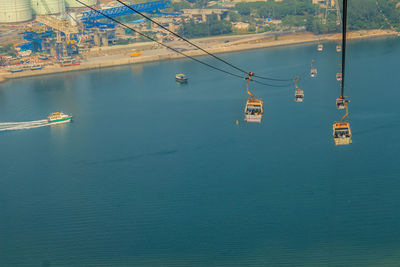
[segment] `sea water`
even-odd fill
[[[244,81],[213,70],[186,59],[13,80],[0,85],[0,122],[32,121],[44,119],[51,112],[60,111],[74,116],[73,122],[54,126],[0,133],[0,266],[293,266],[397,266],[400,260],[400,104],[399,76],[400,43],[399,39],[351,41],[348,48],[345,95],[350,98],[349,115],[354,143],[349,146],[335,146],[332,137],[332,124],[345,114],[335,108],[335,100],[341,92],[335,77],[340,70],[340,54],[335,51],[335,43],[326,43],[323,52],[318,52],[315,45],[272,48],[224,54],[220,57],[259,75],[280,78],[300,76],[299,87],[305,91],[304,103],[294,103],[294,85],[282,89],[251,83],[251,92],[264,100],[264,117],[261,124],[244,123],[243,113],[247,96]],[[188,84],[176,84],[175,73],[185,73],[189,79]],[[319,73],[317,78],[310,78],[310,64],[312,59]],[[227,70],[224,65],[206,57],[201,59]]]

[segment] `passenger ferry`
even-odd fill
[[[80,61],[73,59],[69,59],[65,60],[61,60],[59,63],[61,67],[73,66],[80,65]]]
[[[39,70],[43,69],[43,66],[41,65],[34,65],[32,66],[31,66],[30,70],[34,71],[35,70]]]
[[[180,83],[187,83],[188,79],[186,78],[184,74],[177,74],[176,77],[176,81]]]
[[[63,123],[70,122],[72,118],[72,116],[65,114],[61,112],[54,112],[49,115],[47,119],[48,119],[48,123]]]

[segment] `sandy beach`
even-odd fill
[[[102,68],[116,66],[182,58],[184,56],[154,43],[149,42],[137,43],[129,45],[105,47],[90,50],[89,54],[84,54],[80,65],[65,67],[61,67],[56,64],[47,66],[41,70],[37,70],[33,71],[29,70],[17,73],[12,73],[6,68],[0,71],[0,83],[10,79],[41,75]],[[316,35],[306,32],[282,34],[276,38],[274,34],[266,33],[243,35],[223,36],[209,37],[198,39],[193,39],[192,41],[208,51],[214,53],[221,53],[232,52],[270,47],[294,45],[309,43],[336,41],[341,41],[341,34],[336,34]],[[347,35],[349,40],[398,36],[398,33],[390,30],[365,30],[361,31],[351,32]],[[166,44],[190,56],[196,56],[205,55],[202,51],[195,49],[185,42],[180,41],[167,42]],[[139,51],[143,53],[136,57],[131,57],[130,52]]]

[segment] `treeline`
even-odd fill
[[[325,9],[316,4],[312,4],[312,0],[285,0],[278,2],[270,0],[259,2],[245,2],[237,3],[228,13],[231,22],[242,21],[250,24],[249,31],[256,28],[270,31],[274,31],[300,27],[304,28],[308,31],[318,34],[341,32],[341,21],[338,25],[335,11],[331,12],[326,20],[325,17]],[[350,0],[348,3],[348,30],[388,29],[392,26],[400,31],[400,8],[396,8],[396,4],[400,1],[388,0]],[[233,32],[229,22],[223,21],[218,21],[215,16],[209,19],[207,23],[198,23],[191,21],[183,24],[181,28],[181,33],[188,37],[198,37],[228,33]],[[191,1],[173,2],[173,9],[206,7],[209,0],[189,0]],[[281,20],[283,24],[277,25],[266,25],[264,21],[268,18],[275,20]],[[385,16],[391,24],[389,25],[385,20]],[[382,12],[379,9],[376,1],[378,2]],[[343,5],[340,0],[339,5]],[[342,11],[342,6],[340,6],[340,10]]]
[[[285,0],[281,2],[268,1],[266,2],[237,3],[235,9],[241,17],[241,20],[245,20],[249,21],[253,18],[265,18],[278,19],[282,20],[282,25],[290,27],[299,27],[304,26],[307,30],[317,34],[335,32],[341,32],[341,26],[337,24],[337,19],[336,14],[331,13],[325,21],[324,17],[324,10],[317,5],[312,4],[310,0]],[[400,29],[400,9],[396,7],[396,1],[390,0],[377,0],[383,12],[380,12],[375,0],[351,0],[348,4],[348,28],[352,30],[389,28],[390,27],[384,18],[385,15],[393,27]],[[341,0],[338,4],[341,5]],[[340,9],[342,12],[342,5]]]
[[[193,19],[188,22],[183,22],[183,23],[179,30],[179,33],[184,36],[190,38],[210,36],[216,35],[227,34],[232,32],[232,26],[230,22],[225,20],[219,20],[216,14],[208,16],[207,21],[203,23],[195,23]]]
[[[244,3],[246,2],[236,4],[235,8],[240,15],[246,16],[250,15],[257,18],[264,18],[283,19],[288,16],[303,16],[309,14],[313,14],[315,11],[315,7],[310,0],[285,0],[287,1],[277,2],[272,1],[262,2],[254,2]]]

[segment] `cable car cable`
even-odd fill
[[[176,49],[166,45],[149,36],[146,35],[113,18],[94,8],[78,0],[74,0],[81,4],[100,14],[109,19],[127,28],[144,37],[148,38],[148,39],[157,43],[173,51],[200,63],[214,69],[225,73],[239,78],[244,79],[245,78],[241,76],[219,68],[197,59],[180,51]]]
[[[343,0],[343,14],[342,33],[342,72],[341,91],[341,98],[344,99],[344,95],[345,77],[345,70],[346,50],[346,46],[347,20],[347,0]]]
[[[202,48],[184,37],[172,31],[165,27],[161,24],[155,21],[141,12],[119,0],[116,0],[116,1],[145,18],[165,30],[188,43],[202,51],[218,60],[232,67],[233,68],[246,74],[250,73],[246,71],[241,68],[234,65],[221,58],[210,52]],[[253,76],[262,79],[274,81],[290,81],[295,79],[278,79],[266,77],[258,76],[255,75]]]
[[[131,27],[113,18],[94,8],[84,3],[79,0],[74,0],[81,4],[94,11],[115,22],[127,28],[144,37],[148,38],[148,39],[157,43],[175,52],[193,60],[199,63],[214,69],[238,78],[244,79],[247,78],[233,73],[214,66],[212,65],[195,58],[182,52],[159,41],[138,31]],[[252,80],[255,82],[264,85],[272,87],[286,87],[287,85],[283,86],[264,83],[258,81]]]

